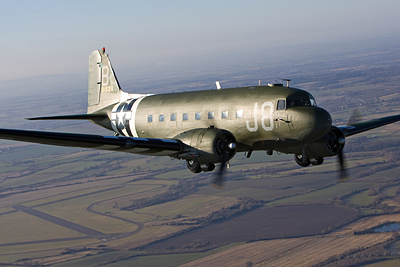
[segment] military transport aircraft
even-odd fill
[[[303,167],[322,164],[325,157],[338,155],[341,179],[346,176],[343,152],[346,137],[400,120],[400,115],[391,116],[341,127],[333,126],[330,114],[325,110],[317,106],[314,97],[306,91],[279,84],[272,84],[261,86],[161,94],[129,94],[121,90],[108,56],[104,49],[92,51],[89,57],[88,114],[30,118],[30,120],[52,120],[56,119],[87,120],[113,131],[114,135],[107,136],[8,129],[0,129],[0,138],[21,141],[61,146],[68,146],[108,150],[155,156],[168,156],[186,161],[188,169],[194,173],[214,171],[216,164],[221,163],[213,184],[222,186],[223,174],[228,161],[238,152],[246,152],[250,158],[252,151],[264,150],[270,155],[275,151],[293,154],[296,162]]]

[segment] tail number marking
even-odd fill
[[[114,92],[114,89],[110,82],[110,70],[108,66],[103,66],[102,69],[102,92],[110,92],[110,93]]]
[[[102,69],[102,86],[108,86],[109,84],[109,70],[108,66],[103,66]]]
[[[250,126],[250,123],[247,119],[246,124],[246,126],[249,132],[256,132],[258,129],[258,110],[260,110],[261,122],[261,126],[264,130],[265,131],[272,131],[274,127],[273,118],[273,114],[274,106],[272,102],[264,102],[260,107],[259,109],[258,107],[258,103],[255,103],[254,106],[253,116],[254,120],[253,125],[255,126]]]

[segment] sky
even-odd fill
[[[12,80],[43,75],[86,73],[89,52],[105,46],[115,66],[126,71],[130,68],[150,68],[161,65],[173,66],[179,62],[195,62],[205,57],[210,58],[221,53],[230,55],[251,53],[260,49],[271,49],[289,45],[337,42],[352,40],[361,41],[370,38],[400,37],[400,0],[281,0],[277,1],[267,0],[204,0],[200,1],[180,0],[159,1],[155,0],[137,1],[70,0],[66,1],[56,0],[0,0],[0,46],[2,53],[1,61],[0,81]]]

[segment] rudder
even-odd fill
[[[121,97],[121,89],[115,74],[108,56],[105,52],[105,47],[101,50],[96,50],[91,53],[89,57],[89,68],[88,91],[88,114],[90,114],[103,109],[109,106],[119,102]]]

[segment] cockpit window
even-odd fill
[[[314,98],[311,97],[307,99],[306,98],[302,99],[288,99],[287,108],[292,107],[309,106],[316,106],[316,102]]]
[[[277,105],[277,110],[285,110],[286,108],[286,101],[284,100],[278,100]]]
[[[312,97],[310,97],[310,101],[312,106],[317,106],[315,99]]]

